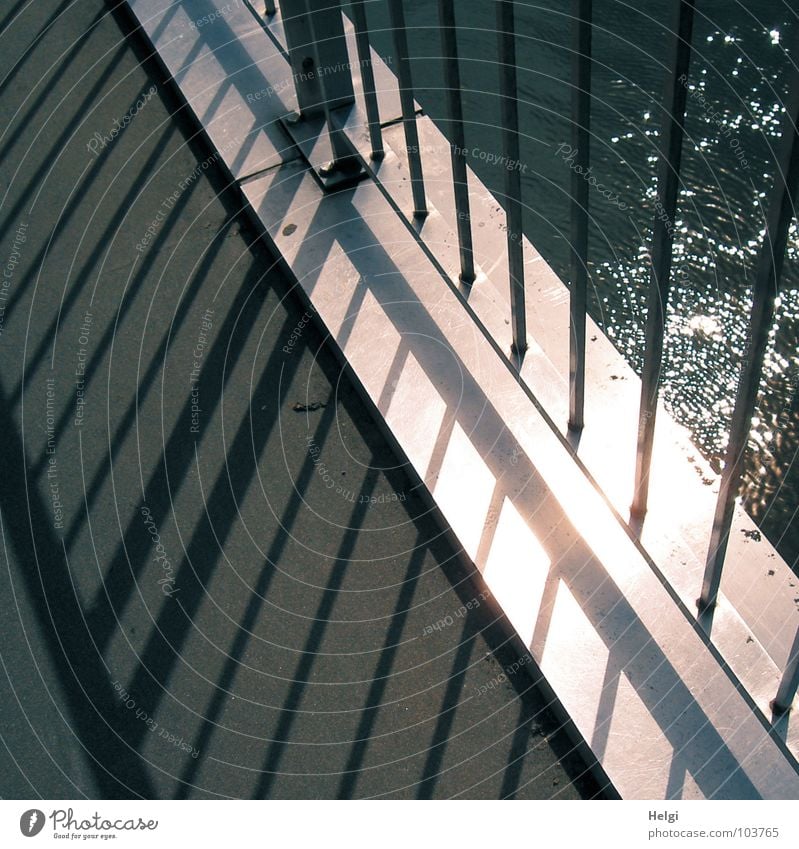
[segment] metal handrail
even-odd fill
[[[759,254],[746,352],[740,374],[720,490],[716,506],[698,610],[702,613],[716,605],[746,448],[766,349],[799,182],[799,74],[796,70],[791,85],[775,183],[766,208],[766,235]],[[656,206],[650,256],[650,274],[631,519],[641,520],[646,513],[671,277],[672,252],[679,187],[695,5],[695,0],[673,0],[670,44],[664,83]],[[579,431],[584,425],[589,206],[588,183],[581,175],[589,170],[590,156],[592,0],[572,0],[572,148],[577,166],[572,169],[569,394],[569,428]],[[449,123],[449,133],[462,283],[472,283],[475,274],[455,18],[454,0],[438,0]],[[424,217],[428,211],[409,54],[403,0],[386,0],[391,22],[407,157],[411,178],[414,218]],[[507,167],[504,186],[513,352],[521,358],[527,346],[522,220],[522,191],[519,170]],[[503,154],[508,162],[520,161],[515,44],[514,0],[495,0]],[[383,156],[380,120],[370,59],[370,42],[364,0],[352,0],[352,14],[362,75],[364,102],[374,160]],[[772,707],[777,714],[788,711],[799,687],[799,628]],[[338,0],[284,0],[285,7],[303,3],[308,15],[340,6]],[[338,130],[325,107],[332,141]],[[347,150],[343,141],[333,146],[347,162]]]
[[[364,100],[370,136],[371,150],[371,158],[376,161],[383,158],[384,154],[378,104],[373,70],[371,60],[369,36],[364,0],[351,0],[354,27],[356,35],[356,43],[364,90]]]

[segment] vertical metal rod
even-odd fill
[[[653,228],[650,280],[647,302],[647,321],[639,416],[634,493],[631,515],[641,518],[646,513],[658,394],[658,387],[662,363],[665,322],[669,293],[675,218],[677,203],[687,90],[686,83],[690,62],[695,0],[676,0],[675,19],[672,28],[674,39],[670,48],[664,95],[661,107],[661,138],[656,206]]]
[[[508,252],[512,332],[513,336],[512,349],[515,354],[522,354],[527,348],[524,265],[523,261],[522,204],[520,169],[520,153],[515,39],[514,0],[499,0],[496,4],[496,26],[498,38],[498,59],[500,83],[500,101],[503,150],[507,165],[514,165],[505,169],[505,204],[507,223],[507,246]]]
[[[272,15],[276,14],[276,6],[274,0],[265,0],[265,11],[266,15],[272,16]]]
[[[461,282],[471,284],[475,278],[470,207],[468,190],[465,139],[461,95],[461,86],[458,60],[454,0],[439,0],[438,6],[445,80],[448,104],[450,149],[455,200],[461,272],[460,277]]]
[[[402,0],[389,0],[388,5],[392,27],[399,85],[399,90],[408,158],[411,175],[411,179],[415,217],[423,217],[427,215],[427,211],[419,141],[416,121],[406,28]]]
[[[571,252],[569,395],[569,428],[578,432],[584,425],[587,287],[589,183],[586,176],[589,172],[592,27],[592,0],[572,0],[573,26],[571,148],[569,156],[571,163]]]
[[[787,712],[790,708],[799,688],[799,628],[797,631],[781,681],[779,685],[777,694],[772,704],[772,710],[779,714]]]
[[[779,284],[790,225],[795,213],[794,205],[799,184],[799,135],[796,128],[799,121],[799,73],[794,73],[786,109],[787,113],[782,132],[782,146],[778,159],[778,170],[769,200],[764,240],[759,253],[753,290],[753,300],[742,367],[739,379],[719,493],[716,506],[701,593],[698,603],[700,611],[710,608],[716,603],[734,510],[736,493],[739,485],[770,331],[774,316],[774,303]]]
[[[368,24],[365,11],[364,0],[351,0],[353,19],[356,37],[356,41],[364,93],[364,97],[371,147],[371,159],[376,160],[382,159],[384,155],[378,105],[369,38]]]
[[[360,170],[360,163],[350,147],[343,130],[335,126],[330,105],[332,101],[326,81],[326,69],[318,67],[316,70],[321,89],[323,107],[334,160],[323,168],[326,173],[339,172],[343,173]],[[327,9],[333,7],[338,7],[338,0],[304,0],[311,34],[311,40],[314,45],[318,45],[321,39],[318,31],[314,13],[321,8]]]

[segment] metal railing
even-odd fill
[[[678,199],[695,7],[695,0],[674,0],[662,102],[656,206],[650,255],[650,272],[631,523],[646,514],[671,277],[672,247]],[[698,606],[700,614],[716,605],[738,488],[761,375],[799,179],[799,73],[794,72],[785,117],[775,182],[766,207],[766,232],[758,260],[745,357],[739,378],[729,439]],[[590,151],[592,0],[572,0],[572,146],[576,157],[571,180],[571,257],[569,379],[569,428],[578,432],[584,425],[588,263],[589,183],[580,175],[589,169]],[[457,40],[457,26],[454,0],[438,0],[443,72],[447,93],[447,136],[450,143],[461,283],[469,285],[475,276]],[[331,62],[330,47],[336,44],[338,67],[349,67],[339,0],[281,0],[283,20],[296,22],[285,29],[290,53],[300,52],[316,68]],[[413,217],[422,218],[428,213],[403,0],[386,0],[391,24],[407,158],[411,177]],[[522,190],[519,169],[506,169],[503,201],[507,218],[508,282],[514,354],[521,358],[527,347],[522,220]],[[519,162],[519,121],[517,103],[515,5],[514,0],[495,0],[503,155],[507,161]],[[373,160],[384,156],[378,100],[371,63],[369,30],[364,0],[350,2]],[[332,116],[337,88],[325,73],[320,73],[325,118],[335,159],[328,168],[347,170],[356,154]],[[799,629],[772,707],[776,714],[789,710],[799,686]],[[301,75],[294,77],[300,104],[307,100]],[[318,52],[319,43],[327,45],[324,60]],[[312,22],[324,15],[324,29]],[[274,14],[273,4],[267,4],[268,14]]]

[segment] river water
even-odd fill
[[[673,278],[662,392],[673,416],[691,431],[695,444],[718,471],[721,465],[745,341],[755,263],[764,221],[762,205],[773,182],[791,52],[799,34],[799,1],[763,0],[699,0],[695,24],[679,207],[676,215]],[[592,316],[640,374],[646,313],[647,252],[654,210],[660,102],[673,3],[653,0],[630,4],[616,0],[594,0],[591,165],[611,199],[591,191],[590,278]],[[570,140],[570,0],[553,0],[543,3],[516,3],[518,75],[525,233],[563,279],[569,281],[569,168],[558,148]],[[799,236],[793,223],[741,493],[748,511],[795,570],[799,559],[799,462],[799,402]],[[500,152],[495,3],[484,0],[456,0],[467,148]],[[413,78],[417,99],[443,130],[446,112],[436,3],[431,0],[405,0]],[[367,4],[373,40],[382,54],[393,54],[385,3]],[[502,192],[503,168],[472,156],[468,162],[490,189]]]

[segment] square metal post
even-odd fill
[[[331,110],[354,103],[354,93],[351,75],[351,67],[347,49],[339,0],[281,0],[281,12],[300,115],[304,118],[323,115],[326,107]],[[321,36],[317,42],[314,38],[314,30]]]
[[[285,0],[282,4],[283,21],[299,111],[283,119],[283,125],[308,160],[324,191],[332,191],[350,185],[367,176],[334,111],[352,106],[355,100],[352,79],[352,74],[339,0]],[[315,141],[324,133],[325,125],[332,157],[329,161],[318,162],[315,158]]]

